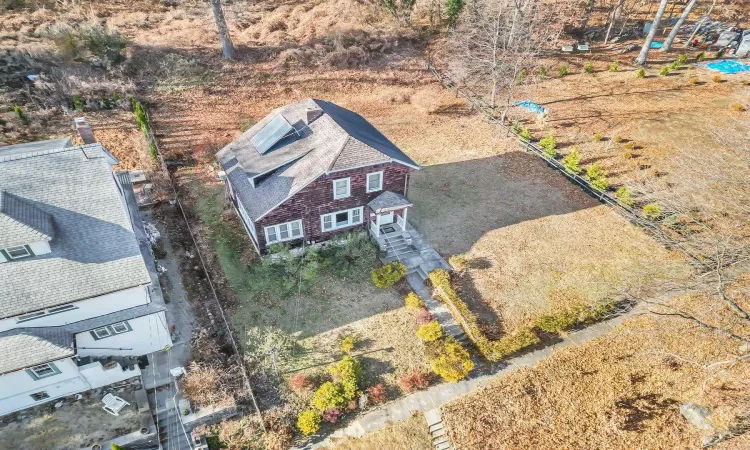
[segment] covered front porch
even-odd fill
[[[369,211],[368,228],[371,237],[375,239],[382,253],[381,260],[385,263],[393,261],[398,261],[405,265],[409,273],[418,273],[423,280],[427,278],[429,272],[437,268],[451,269],[448,264],[407,220],[409,208],[414,205],[404,197],[391,191],[386,191],[368,204]]]

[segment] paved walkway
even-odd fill
[[[572,332],[559,343],[509,360],[504,364],[487,374],[477,376],[455,383],[447,383],[434,386],[424,391],[418,392],[382,406],[365,414],[347,427],[337,431],[324,440],[305,447],[307,449],[325,448],[330,445],[330,438],[352,437],[358,438],[369,432],[376,431],[389,423],[404,420],[410,417],[414,411],[425,412],[439,407],[460,397],[485,386],[497,376],[506,375],[520,368],[533,366],[545,359],[553,352],[573,345],[577,345],[596,338],[609,332],[639,309],[635,308],[627,313],[609,320],[595,324],[581,330]]]

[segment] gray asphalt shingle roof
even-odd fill
[[[385,191],[368,203],[368,207],[372,209],[376,213],[388,212],[389,211],[401,208],[413,206],[413,205],[410,201],[400,194],[389,191]]]
[[[23,245],[44,240],[50,241],[54,235],[54,229],[51,215],[36,207],[32,204],[4,190],[0,190],[0,248],[4,248]]]
[[[72,356],[76,353],[73,348],[72,336],[64,330],[55,328],[28,328],[11,330],[0,334],[0,346],[3,350],[0,354],[0,374],[3,374]]]
[[[263,216],[308,184],[327,172],[393,161],[415,168],[417,164],[413,161],[361,116],[332,103],[314,99],[307,99],[277,109],[217,153],[217,157],[237,195],[253,221]],[[264,154],[259,153],[252,144],[252,138],[278,115],[282,115],[296,130],[295,134],[283,139]],[[308,109],[318,109],[323,113],[308,125],[306,119]]]
[[[0,263],[0,319],[150,283],[150,278],[131,225],[127,210],[111,170],[111,157],[99,143],[26,154],[15,153],[4,156],[0,147],[0,190],[4,190],[51,216],[54,223],[54,236],[50,242],[52,253]]]

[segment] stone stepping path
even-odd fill
[[[451,444],[441,417],[439,409],[432,409],[424,412],[424,417],[427,423],[432,440],[433,445],[436,450],[455,450],[455,447]]]

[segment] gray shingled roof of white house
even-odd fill
[[[418,165],[392,143],[363,117],[327,101],[312,99],[306,99],[299,102],[276,109],[271,113],[217,153],[217,157],[236,193],[253,221],[263,216],[310,183],[325,173],[393,161],[419,170]],[[268,151],[261,154],[252,143],[252,138],[278,115],[282,115],[295,129],[295,133],[281,140]],[[323,113],[308,125],[305,121],[308,109],[319,109]]]
[[[0,248],[5,248],[27,244],[44,240],[50,241],[54,235],[54,229],[51,215],[36,207],[32,204],[4,190],[0,190]]]
[[[0,319],[148,284],[151,280],[132,228],[128,213],[111,170],[112,157],[99,143],[75,147],[69,147],[26,154],[15,152],[9,154],[0,149],[0,190],[4,190],[51,216],[54,223],[54,237],[49,243],[52,253],[24,258],[0,264]]]
[[[57,327],[49,328],[15,329],[0,334],[0,346],[3,350],[0,359],[0,375],[25,368],[73,356],[75,354],[72,335],[64,330]]]

